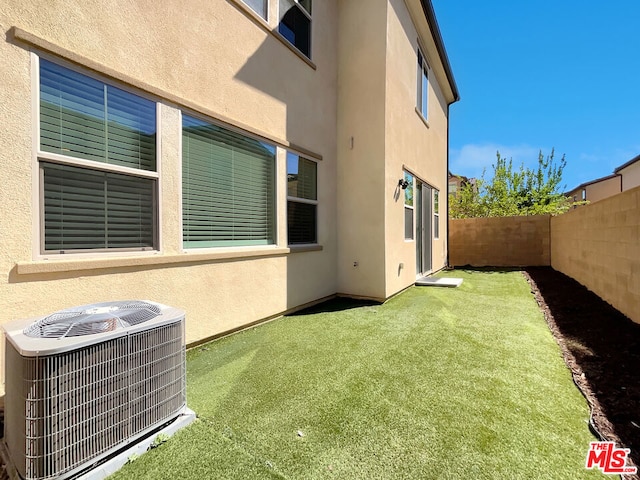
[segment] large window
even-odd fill
[[[261,17],[267,21],[267,16],[268,0],[241,0],[246,4]]]
[[[279,19],[278,32],[283,36],[304,55],[309,58],[311,57],[311,26],[312,0],[279,0]]]
[[[113,249],[154,249],[156,240],[156,103],[97,79],[40,57],[39,62],[39,148],[38,157],[41,179],[41,249],[42,253]]]
[[[417,56],[418,60],[417,77],[417,107],[424,119],[428,119],[428,65],[420,49],[418,47]]]
[[[404,180],[406,183],[406,187],[404,190],[404,236],[406,240],[414,240],[414,179],[412,175],[407,172],[404,172]]]
[[[182,179],[182,194],[183,244],[185,248],[275,244],[275,147],[228,129],[184,114],[182,118],[183,138]]]
[[[287,151],[287,220],[288,244],[302,244],[317,243],[317,163]]]

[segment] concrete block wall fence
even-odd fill
[[[569,276],[588,288],[635,322],[640,323],[640,186],[589,205],[577,208],[561,216],[500,217],[494,218],[450,219],[449,264],[454,267],[469,265],[474,266],[514,267],[521,266],[549,266]]]
[[[451,266],[464,266],[462,265],[507,267],[520,266],[550,266],[550,216],[545,215],[540,216],[525,216],[458,219],[451,219],[449,225],[449,262]]]
[[[640,186],[614,196],[574,210],[566,214],[551,218],[551,266],[581,283],[634,321],[640,324]]]

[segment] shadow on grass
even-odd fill
[[[474,273],[508,273],[516,271],[521,271],[525,269],[525,267],[499,267],[485,266],[481,267],[468,265],[462,266],[456,266],[449,269],[442,270],[445,272],[455,270],[464,271],[464,272],[473,274]]]
[[[615,434],[624,447],[631,449],[631,457],[635,465],[640,465],[640,324],[635,323],[576,281],[548,267],[532,267],[524,269],[539,291],[542,307],[550,318],[550,327],[560,342],[571,355],[567,362],[574,372],[577,385],[586,384],[587,388],[582,389],[593,408],[593,422],[596,430],[604,436]]]
[[[380,305],[380,302],[369,300],[362,300],[343,297],[337,297],[321,303],[320,303],[299,311],[289,314],[294,316],[315,314],[322,313],[343,311],[356,308]]]

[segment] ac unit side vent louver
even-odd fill
[[[186,408],[186,373],[184,311],[151,302],[134,301],[92,305],[65,310],[43,318],[6,324],[6,350],[5,442],[10,456],[20,476],[27,480],[40,480],[71,477],[180,415]],[[58,320],[65,324],[79,318],[89,324],[111,321],[103,317],[108,314],[119,321],[113,329],[84,335],[35,338],[26,335],[37,325],[56,325]],[[72,312],[81,313],[73,318]]]

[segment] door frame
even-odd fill
[[[415,177],[415,183],[416,198],[415,205],[416,227],[416,279],[433,272],[433,194],[434,188],[421,180]]]

